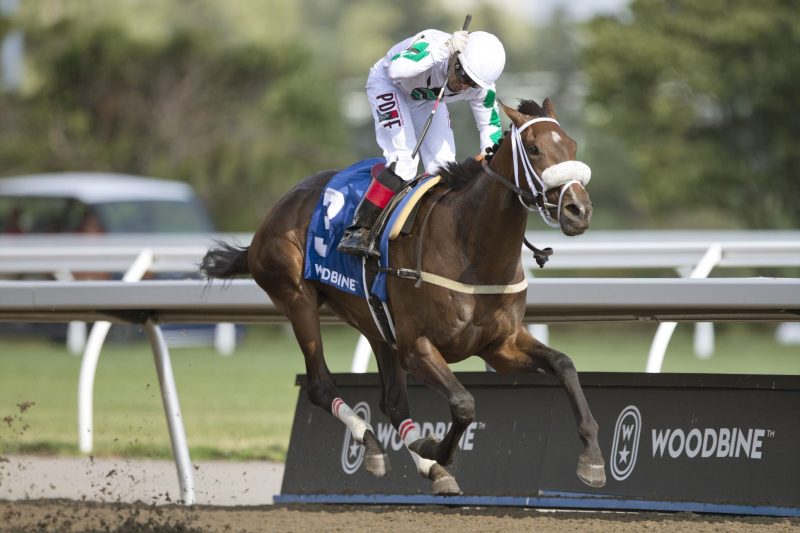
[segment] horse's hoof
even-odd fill
[[[446,469],[437,463],[432,466],[427,477],[433,482],[433,491],[435,495],[450,496],[461,495],[462,493],[454,477],[448,473]]]
[[[429,435],[415,441],[408,446],[408,449],[413,452],[418,454],[420,457],[431,460],[436,460],[437,450],[440,441],[431,435]]]
[[[383,477],[391,470],[388,456],[384,451],[379,441],[377,440],[372,431],[367,430],[363,437],[363,443],[365,447],[364,463],[366,470],[377,477]]]
[[[391,471],[389,459],[387,454],[383,453],[384,454],[372,455],[365,455],[364,460],[364,464],[367,471],[377,477],[382,477]]]
[[[586,460],[582,458],[578,462],[577,474],[578,478],[584,483],[595,488],[600,488],[606,485],[606,476],[604,468],[604,463],[601,459],[599,462]]]

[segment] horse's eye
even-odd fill
[[[538,156],[540,153],[538,146],[534,145],[531,145],[527,146],[527,152],[532,156]]]

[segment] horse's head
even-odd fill
[[[497,152],[498,164],[506,169],[506,177],[512,172],[517,187],[529,190],[536,195],[535,206],[550,225],[559,226],[565,235],[580,235],[589,227],[592,215],[592,203],[584,186],[589,180],[591,172],[588,166],[576,160],[577,143],[565,133],[557,121],[554,107],[550,99],[545,99],[542,106],[531,100],[522,101],[517,110],[500,103],[513,125],[503,145]],[[532,204],[531,197],[521,198],[528,205]]]

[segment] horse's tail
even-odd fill
[[[203,258],[198,270],[210,280],[217,278],[232,278],[239,275],[245,275],[249,274],[248,259],[249,246],[238,246],[220,241],[216,241],[218,247],[210,249]]]

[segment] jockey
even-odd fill
[[[393,195],[404,187],[405,182],[415,178],[419,158],[411,156],[426,121],[431,114],[441,88],[445,86],[442,100],[419,150],[426,172],[433,173],[446,162],[455,161],[455,144],[446,103],[466,100],[471,106],[479,133],[481,152],[496,143],[503,136],[494,83],[503,71],[506,51],[500,41],[491,33],[459,31],[451,34],[429,28],[395,45],[371,68],[366,87],[368,99],[374,115],[377,141],[388,164],[378,177],[373,180],[357,208],[352,225],[348,227],[338,247],[340,252],[363,256],[379,254],[369,238],[370,229]]]

